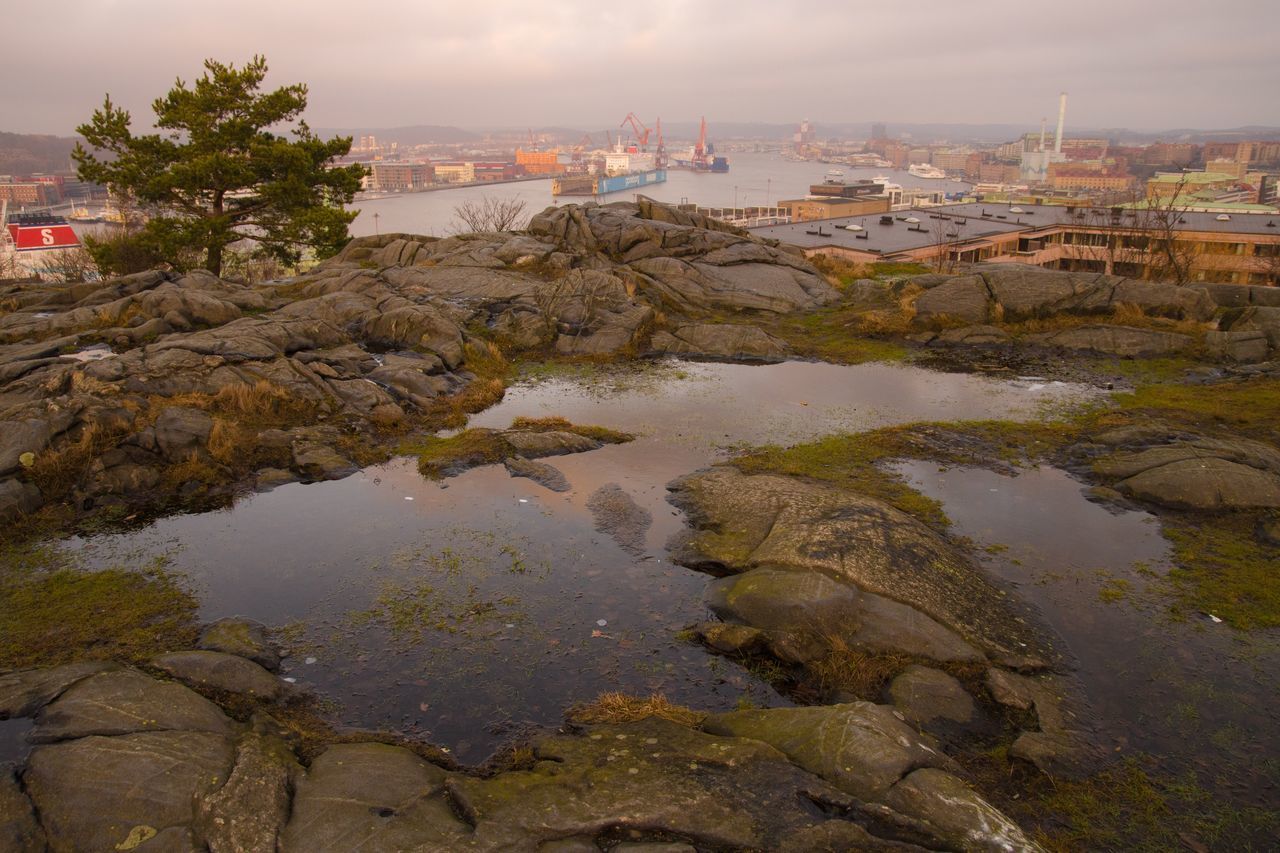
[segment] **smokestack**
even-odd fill
[[[1064,130],[1065,115],[1067,99],[1067,93],[1063,91],[1060,95],[1060,105],[1057,129],[1055,140],[1055,153],[1060,155]]]
[[[1045,150],[1046,132],[1047,117],[1042,117],[1039,149],[1042,154]]]

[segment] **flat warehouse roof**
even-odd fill
[[[753,234],[807,248],[831,246],[885,255],[937,245],[940,227],[944,241],[951,243],[1010,233],[1034,227],[1032,223],[1020,224],[952,216],[941,207],[877,213],[760,227],[750,229]],[[892,217],[892,225],[881,225],[881,217]],[[862,230],[848,231],[847,225],[860,226]],[[919,223],[907,223],[906,218],[917,218]],[[940,212],[947,215],[949,219],[939,217]]]

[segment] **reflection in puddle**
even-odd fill
[[[558,725],[566,706],[606,691],[663,692],[670,700],[706,709],[729,709],[743,699],[762,705],[785,704],[768,686],[737,666],[675,638],[681,628],[709,617],[701,601],[706,578],[670,563],[664,543],[683,526],[683,516],[666,502],[668,481],[711,463],[739,443],[791,443],[823,435],[933,418],[1033,417],[1043,405],[1076,401],[1088,393],[1076,386],[1007,382],[885,365],[840,366],[797,362],[759,367],[671,362],[524,383],[511,389],[502,403],[472,419],[471,426],[507,426],[515,416],[558,416],[636,433],[638,440],[582,454],[545,459],[563,472],[572,490],[557,494],[491,465],[437,484],[421,478],[412,460],[395,460],[337,482],[285,486],[247,499],[226,511],[166,518],[138,533],[99,537],[79,545],[90,566],[172,550],[172,567],[186,575],[208,620],[236,613],[285,627],[294,650],[285,673],[331,700],[335,719],[344,724],[395,728],[452,748],[463,762],[480,761],[521,725]],[[639,553],[629,553],[595,528],[586,504],[590,494],[615,482],[654,518]]]
[[[969,537],[990,553],[984,564],[1000,579],[1013,586],[1058,638],[1105,745],[1123,752],[1138,750],[1169,758],[1175,771],[1191,767],[1262,797],[1280,773],[1274,761],[1280,751],[1280,635],[1276,631],[1242,633],[1198,615],[1189,621],[1171,621],[1161,583],[1168,568],[1168,548],[1154,516],[1144,512],[1113,512],[1086,499],[1084,486],[1060,470],[1038,467],[1010,477],[982,469],[960,467],[941,470],[933,463],[912,462],[894,466],[914,487],[942,502],[957,534]]]

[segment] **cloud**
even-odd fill
[[[677,122],[706,114],[712,121],[917,121],[1032,124],[1055,111],[1058,90],[1071,91],[1071,121],[1078,126],[1148,128],[1280,123],[1276,100],[1256,96],[1280,79],[1280,61],[1269,43],[1280,28],[1280,4],[1267,0],[1221,0],[1212,4],[1172,1],[1153,14],[1151,4],[1088,0],[1064,4],[1010,4],[1002,0],[782,3],[775,0],[651,0],[642,4],[608,4],[590,0],[353,3],[328,0],[223,0],[215,4],[117,0],[62,0],[56,3],[20,3],[5,13],[13,32],[0,63],[7,84],[0,93],[4,130],[66,133],[89,116],[107,91],[144,121],[151,101],[179,78],[198,77],[204,57],[239,63],[260,52],[269,58],[272,84],[305,81],[311,89],[309,120],[314,126],[385,126],[423,123],[473,126],[561,125],[611,128],[629,111]]]

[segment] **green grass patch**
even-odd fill
[[[1113,850],[1138,851],[1162,851],[1196,849],[1186,843],[1187,839],[1213,850],[1260,850],[1280,832],[1280,812],[1254,807],[1237,807],[1199,785],[1194,776],[1160,778],[1149,774],[1134,758],[1082,781],[1062,780],[1013,806],[1013,814],[1041,827],[1035,838],[1050,851]]]
[[[937,528],[945,528],[950,524],[940,503],[909,487],[901,477],[880,467],[885,461],[909,455],[906,428],[889,428],[866,433],[833,435],[811,442],[788,447],[765,446],[735,459],[730,463],[749,475],[767,473],[802,477],[831,483],[845,489],[877,498]]]
[[[882,466],[894,459],[922,459],[957,465],[983,465],[994,459],[1018,464],[1047,455],[1077,437],[1078,427],[1070,421],[1030,422],[998,421],[974,421],[950,423],[917,423],[852,434],[840,434],[789,447],[769,446],[754,449],[731,462],[746,474],[775,473],[823,481],[882,500],[938,529],[945,529],[949,524],[940,503],[911,488],[901,477]]]
[[[870,277],[876,278],[887,279],[927,274],[934,271],[928,266],[923,264],[911,262],[875,262],[869,265]]]
[[[797,355],[834,363],[856,364],[874,361],[903,361],[912,351],[902,343],[871,336],[874,334],[909,331],[904,323],[901,328],[882,328],[884,312],[870,312],[865,309],[842,303],[801,314],[787,315],[764,327],[769,333],[785,340]]]
[[[0,669],[58,665],[75,660],[115,660],[139,663],[167,650],[190,648],[197,638],[196,600],[180,586],[176,578],[158,565],[135,571],[116,567],[94,572],[78,570],[50,544],[7,547],[2,554],[0,574]]]
[[[1277,425],[1280,421],[1280,378],[1258,377],[1245,381],[1192,386],[1165,382],[1143,385],[1131,393],[1116,395],[1114,405],[1132,415],[1148,415],[1202,429],[1226,429],[1235,434],[1252,434],[1274,443]]]
[[[1280,547],[1263,544],[1254,535],[1255,516],[1243,513],[1210,517],[1165,518],[1162,532],[1172,545],[1174,565],[1169,575],[1177,600],[1176,610],[1183,612],[1201,611],[1215,615],[1241,630],[1280,626],[1280,576],[1275,568],[1280,565]]]
[[[626,443],[635,437],[630,434],[599,426],[573,424],[561,417],[532,418],[517,417],[505,432],[483,428],[469,429],[447,437],[430,436],[403,446],[402,452],[418,456],[420,473],[432,479],[441,479],[475,466],[497,463],[518,453],[506,438],[506,432],[569,432],[608,444]]]

